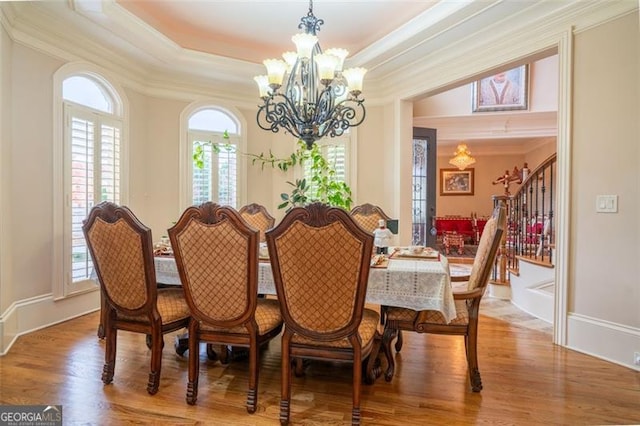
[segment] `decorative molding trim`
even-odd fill
[[[19,336],[90,313],[100,309],[100,301],[99,292],[97,288],[92,291],[81,294],[74,297],[56,301],[51,293],[15,302],[0,316],[0,356],[6,354]]]
[[[489,116],[473,115],[438,117],[414,117],[414,126],[438,129],[438,146],[447,145],[448,141],[452,145],[458,143],[462,140],[471,141],[480,139],[485,140],[496,140],[518,138],[540,138],[557,137],[557,111],[543,111],[541,112],[528,112],[500,114],[493,114]]]
[[[489,73],[496,63],[516,65],[525,58],[520,55],[518,45],[530,44],[529,52],[542,52],[557,38],[557,30],[563,31],[572,22],[578,32],[637,9],[635,2],[621,0],[611,1],[573,1],[560,6],[553,2],[539,2],[523,8],[519,2],[493,1],[489,3],[469,1],[434,7],[351,58],[352,65],[364,65],[370,69],[366,79],[368,105],[377,105],[391,100],[399,94],[403,99],[423,95],[425,86],[436,92],[470,82],[469,76]],[[104,0],[100,2],[73,1],[70,7],[61,2],[10,2],[1,6],[11,18],[3,17],[2,24],[11,28],[10,33],[13,39],[68,61],[88,60],[130,78],[147,90],[158,89],[207,94],[211,97],[249,101],[256,97],[252,77],[262,71],[261,65],[182,48],[172,41],[117,4],[116,0]],[[193,82],[188,88],[173,82],[187,79]],[[486,46],[490,46],[494,54],[484,56]],[[66,21],[75,15],[85,19],[71,19],[72,25]],[[435,11],[442,20],[434,23]],[[101,44],[100,39],[109,39],[108,43]],[[399,84],[388,85],[389,80]]]
[[[571,184],[572,106],[573,43],[572,28],[568,27],[561,35],[558,41],[558,64],[559,70],[558,103],[558,124],[557,159],[556,225],[555,276],[556,287],[554,313],[554,343],[564,346],[567,342],[567,330],[569,267],[569,254],[571,222],[570,217],[571,188]]]
[[[506,68],[522,64],[536,54],[547,56],[565,31],[573,22],[574,28],[585,29],[627,14],[638,7],[634,2],[621,0],[608,2],[574,2],[562,10],[555,10],[545,13],[545,6],[540,2],[540,8],[526,8],[527,15],[518,27],[506,26],[503,21],[472,31],[470,36],[462,35],[452,43],[443,44],[437,48],[431,44],[413,47],[404,53],[404,63],[389,62],[387,70],[379,70],[367,73],[367,101],[391,100],[398,96],[408,99],[436,94],[471,82],[475,79],[489,75],[499,66]],[[526,46],[527,55],[522,54],[522,46]],[[513,22],[519,21],[515,16],[508,17]],[[392,85],[385,83],[389,81],[397,82]],[[487,56],[487,50],[493,53]],[[425,87],[430,90],[425,93]]]
[[[567,324],[566,341],[565,347],[618,364],[640,372],[640,366],[633,365],[633,355],[640,347],[640,329],[626,326],[569,312]]]

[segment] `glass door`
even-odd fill
[[[436,213],[436,163],[437,159],[436,142],[436,129],[413,127],[413,134],[412,207],[412,245],[423,245],[436,248],[436,241],[435,217]]]

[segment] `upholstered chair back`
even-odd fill
[[[181,266],[179,270],[186,297],[194,318],[214,325],[227,327],[245,322],[255,309],[257,294],[257,273],[258,231],[251,229],[235,209],[208,202],[198,207],[189,207],[183,214],[178,222],[170,231],[170,235],[177,263]]]
[[[374,236],[363,231],[345,211],[318,203],[290,210],[281,223],[266,234],[277,292],[286,326],[294,329],[296,333],[318,339],[335,340],[346,336],[356,330],[361,321]]]
[[[270,214],[264,206],[255,203],[251,203],[242,207],[239,212],[242,217],[248,224],[257,229],[260,233],[260,240],[261,242],[265,241],[265,232],[274,226],[275,222],[275,218]]]
[[[496,257],[505,226],[506,216],[504,207],[497,206],[494,210],[492,215],[486,223],[483,230],[478,246],[468,283],[467,289],[472,290],[476,288],[483,287],[487,285]]]
[[[379,225],[379,220],[382,219],[386,221],[391,219],[380,207],[366,203],[352,209],[350,213],[353,219],[365,230],[372,233]]]
[[[155,304],[156,295],[155,272],[153,265],[152,240],[150,229],[140,223],[130,210],[126,207],[107,202],[103,202],[92,210],[85,222],[83,228],[94,265],[105,296],[118,311],[133,315],[145,313]]]

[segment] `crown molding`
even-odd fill
[[[225,66],[226,58],[220,58],[219,63],[211,62],[211,55],[183,49],[176,45],[165,51],[166,61],[158,61],[150,55],[150,49],[134,48],[126,42],[87,19],[69,19],[77,11],[61,7],[60,2],[10,2],[6,8],[11,12],[13,19],[6,19],[9,35],[14,41],[66,62],[84,61],[96,64],[127,81],[126,85],[146,94],[170,94],[172,98],[193,98],[193,94],[207,95],[213,93],[220,98],[242,100],[247,103],[247,99],[256,97],[251,71],[257,73],[252,63],[240,68],[232,59]],[[106,9],[118,14],[123,8],[107,6],[113,2],[106,2]],[[138,23],[138,36],[149,29]],[[76,8],[84,2],[73,2]],[[8,3],[0,3],[3,11]],[[109,38],[109,44],[104,44],[104,38]],[[147,40],[150,46],[155,42]],[[99,12],[91,10],[94,15]],[[146,39],[140,35],[139,40]]]
[[[524,112],[502,113],[459,116],[437,117],[414,117],[414,125],[418,127],[435,128],[438,132],[438,144],[456,144],[462,141],[512,139],[524,139],[554,137],[557,135],[557,112],[553,111],[545,112]]]
[[[570,28],[580,31],[638,9],[637,3],[626,0],[577,0],[558,2],[518,2],[494,0],[486,1],[466,0],[462,2],[445,2],[439,3],[396,31],[355,56],[352,62],[360,62],[371,68],[365,80],[367,105],[383,105],[398,99],[417,99],[467,83],[503,65],[523,63],[541,52],[548,52],[556,46],[558,35]],[[66,2],[0,2],[2,23],[13,40],[65,61],[85,61],[94,63],[128,80],[128,85],[143,93],[182,98],[213,94],[218,97],[253,106],[257,97],[252,77],[263,72],[261,65],[184,49],[111,0],[70,0]]]
[[[537,2],[524,9],[519,1],[500,6],[501,14],[505,13],[504,7],[516,8],[505,18],[489,14],[476,21],[466,23],[464,27],[451,28],[447,33],[437,34],[433,39],[418,45],[404,54],[402,60],[394,60],[366,75],[367,97],[389,101],[396,98],[413,99],[439,93],[490,74],[498,67],[515,66],[529,61],[532,56],[546,53],[551,54],[557,45],[557,40],[570,28],[576,33],[638,10],[637,3],[627,0],[603,1],[591,0],[566,2]],[[484,13],[495,12],[499,9],[495,8]],[[559,10],[556,5],[565,5]]]

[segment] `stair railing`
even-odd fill
[[[503,246],[503,262],[510,273],[519,273],[519,259],[526,259],[534,263],[553,266],[553,249],[555,245],[555,227],[554,218],[556,173],[557,155],[553,154],[543,162],[524,179],[519,189],[514,195],[504,196],[494,196],[494,205],[500,202],[505,202],[507,206],[507,226]],[[508,281],[507,277],[502,275],[502,268],[499,262],[494,273],[496,281]]]

